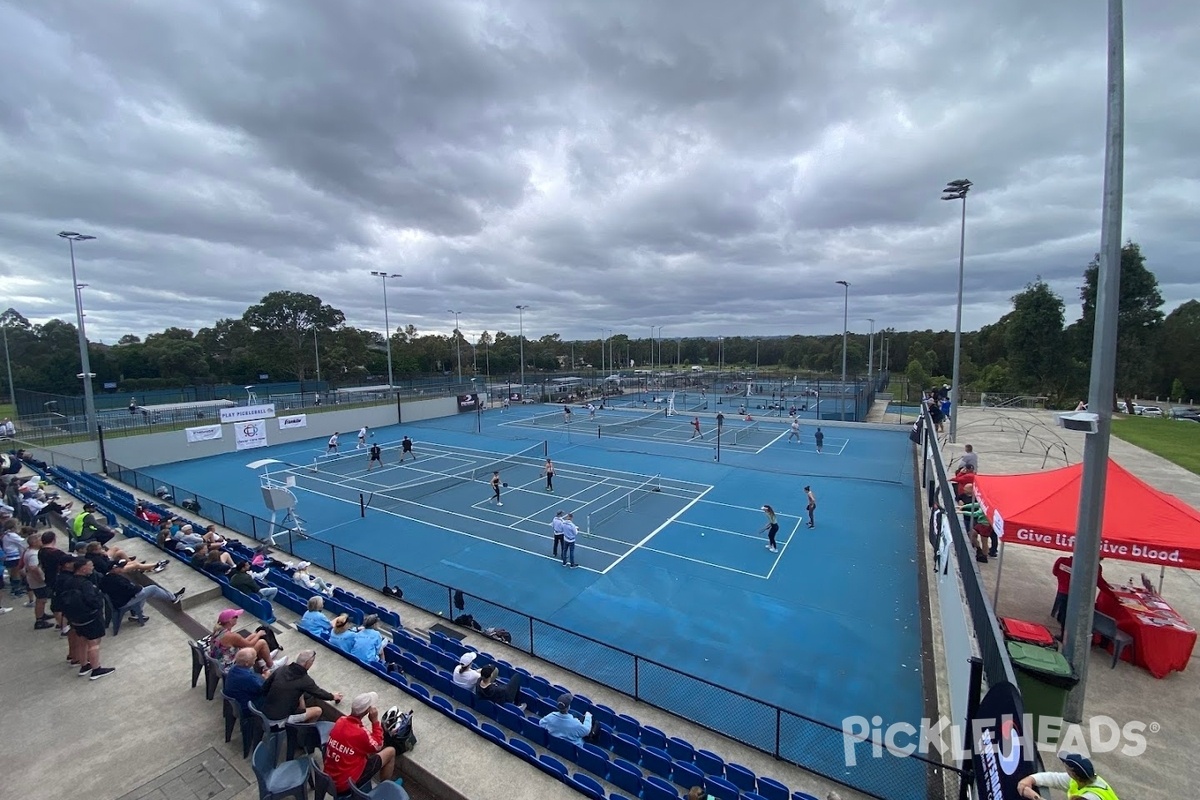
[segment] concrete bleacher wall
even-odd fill
[[[391,404],[364,408],[308,414],[306,427],[280,430],[275,418],[266,420],[268,445],[288,444],[330,435],[337,431],[352,439],[363,424],[376,428],[458,414],[456,397],[440,397],[402,402],[397,419],[397,407]],[[184,430],[105,439],[105,458],[127,468],[136,469],[152,464],[171,463],[207,457],[235,451],[234,423],[224,424],[221,439],[190,443]],[[60,445],[52,449],[31,447],[35,457],[45,461],[91,472],[101,472],[96,441]],[[79,464],[70,463],[70,459],[79,459]]]

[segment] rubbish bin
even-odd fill
[[[1037,742],[1052,746],[1057,746],[1060,731],[1053,730],[1043,739],[1040,721],[1041,717],[1052,717],[1060,721],[1064,713],[1067,694],[1079,681],[1071,666],[1062,654],[1053,649],[1017,641],[1008,641],[1007,646],[1022,696],[1025,713],[1031,717],[1032,735]]]

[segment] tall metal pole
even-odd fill
[[[67,239],[69,244],[73,287],[77,314],[77,331],[81,362],[81,378],[83,382],[86,423],[89,437],[96,437],[97,423],[89,356],[82,305],[81,288],[78,281],[73,250],[73,243],[96,239],[96,237],[68,231],[58,233],[60,237]]]
[[[318,330],[315,326],[313,331],[314,335],[314,347],[315,363],[316,379],[318,386],[316,391],[320,392],[320,368],[319,353]]]
[[[459,333],[459,316],[462,311],[447,310],[455,316],[455,326],[453,335],[455,340],[458,378],[459,385],[462,383],[462,379],[461,342],[461,337]]]
[[[520,367],[521,393],[522,400],[524,400],[525,374],[525,364],[523,352],[523,343],[524,339],[523,332],[523,311],[529,306],[525,305],[516,305],[520,315],[519,346]]]
[[[388,369],[388,382],[389,390],[394,386],[393,365],[391,343],[392,333],[390,327],[387,288],[387,280],[402,277],[400,273],[389,273],[381,271],[371,271],[371,275],[375,276],[380,278],[383,284],[383,292],[385,319],[385,339]]]
[[[11,365],[11,360],[7,336],[8,322],[0,321],[0,328],[3,332],[3,338],[10,402],[13,407],[13,419],[19,419],[19,412],[15,398],[15,391]]]
[[[1064,653],[1080,681],[1068,694],[1064,714],[1067,722],[1082,722],[1092,635],[1094,601],[1100,551],[1114,392],[1121,263],[1124,125],[1123,16],[1122,0],[1108,0],[1108,65],[1106,147],[1100,259],[1097,278],[1097,295],[1088,409],[1098,415],[1098,431],[1085,439],[1079,510],[1065,628]]]
[[[960,405],[961,326],[963,295],[965,247],[965,215],[967,194],[972,186],[972,182],[964,178],[948,182],[942,200],[962,200],[960,228],[960,252],[958,282],[952,382],[950,398],[951,406],[949,436],[949,442],[956,442],[958,405]]]
[[[845,422],[845,397],[847,377],[847,353],[848,331],[848,291],[850,284],[848,281],[840,280],[836,282],[844,287],[844,321],[841,378],[841,388],[839,393],[841,413],[841,419]]]
[[[868,354],[869,352],[868,369],[868,384],[873,387],[872,377],[874,366],[873,331],[875,319],[867,318],[870,324],[869,343]]]

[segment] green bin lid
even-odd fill
[[[1014,665],[1032,672],[1064,677],[1073,676],[1073,671],[1070,664],[1062,654],[1052,648],[1015,641],[1008,641],[1007,645],[1008,651]]]

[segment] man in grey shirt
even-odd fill
[[[965,451],[959,458],[960,465],[958,471],[968,470],[972,472],[978,472],[978,456],[973,450],[972,445],[968,444],[965,447]]]

